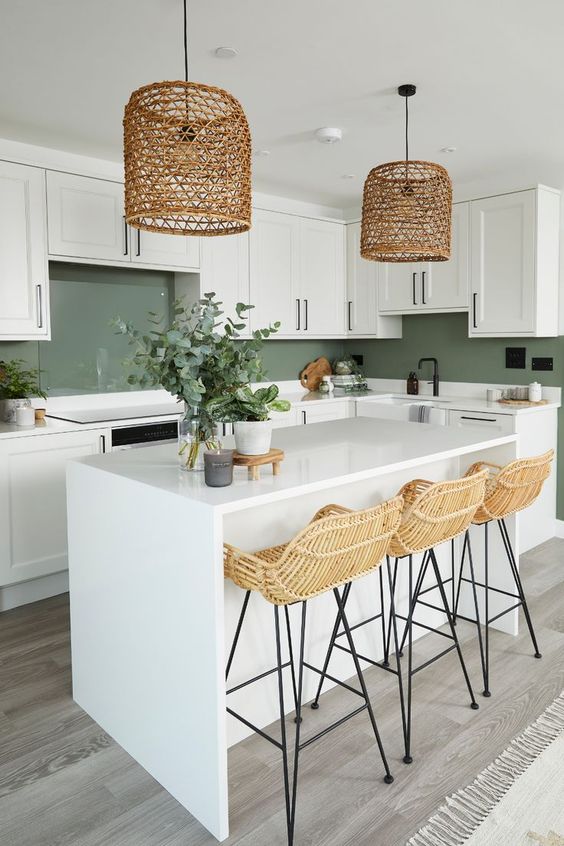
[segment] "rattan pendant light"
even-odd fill
[[[239,102],[228,92],[219,88],[188,81],[187,0],[183,0],[185,81],[168,81],[146,85],[133,92],[125,109],[124,122],[125,210],[126,221],[137,229],[181,235],[218,236],[244,232],[251,227],[251,139],[247,119]]]
[[[373,168],[368,175],[364,185],[360,251],[363,258],[375,261],[390,262],[443,261],[450,258],[451,242],[452,184],[446,169],[435,163],[424,161],[410,161],[408,154],[408,98],[416,93],[416,85],[403,85],[398,88],[398,94],[405,98],[405,160],[386,163]]]

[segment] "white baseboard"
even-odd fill
[[[558,520],[558,518],[555,522],[555,536],[559,538],[564,538],[564,520]]]
[[[0,612],[8,610],[67,592],[69,588],[68,572],[64,571],[59,573],[0,588]]]

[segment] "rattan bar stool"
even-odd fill
[[[472,524],[484,526],[484,582],[477,582],[472,565],[469,578],[464,576],[465,556],[470,540],[467,530],[462,552],[456,597],[453,613],[455,619],[458,617],[476,623],[479,633],[481,624],[479,614],[474,621],[457,613],[462,582],[471,583],[474,592],[478,586],[484,590],[484,609],[485,647],[480,649],[484,685],[483,696],[491,697],[490,682],[489,628],[491,623],[517,608],[522,606],[534,650],[534,658],[541,659],[541,655],[505,520],[510,515],[528,507],[537,499],[551,471],[551,463],[554,457],[554,449],[539,456],[515,460],[503,467],[486,462],[477,462],[468,469],[466,476],[479,472],[488,472],[484,501],[474,516]],[[494,520],[497,524],[518,594],[492,587],[489,583],[489,525]],[[490,619],[489,613],[489,597],[490,591],[518,601]]]
[[[246,591],[226,669],[226,682],[229,676],[252,590],[261,593],[269,603],[273,604],[277,661],[276,666],[227,690],[227,695],[276,672],[278,679],[281,739],[271,736],[229,707],[227,712],[280,749],[282,757],[288,839],[289,846],[294,842],[299,754],[301,750],[363,710],[367,710],[385,772],[384,782],[393,782],[341,597],[338,588],[373,571],[385,557],[391,538],[399,524],[403,502],[399,496],[375,507],[355,512],[328,505],[319,511],[310,523],[288,543],[251,553],[245,552],[228,544],[224,546],[224,575]],[[343,624],[360,689],[327,674],[332,681],[361,697],[364,704],[327,727],[301,742],[302,700],[304,667],[320,674],[319,669],[306,662],[304,657],[307,601],[327,591],[333,591],[337,605],[339,622]],[[292,780],[290,775],[282,672],[287,667],[291,668],[296,718]],[[301,629],[296,671],[292,643],[288,606],[301,602]],[[280,607],[284,608],[288,644],[289,660],[282,660]]]
[[[353,626],[353,630],[379,618],[383,621],[384,661],[377,661],[361,654],[360,659],[397,675],[405,746],[404,763],[412,763],[411,745],[412,681],[414,675],[456,648],[464,679],[471,699],[471,708],[478,708],[456,632],[434,548],[465,533],[484,497],[487,474],[485,470],[469,477],[438,483],[421,480],[410,481],[399,492],[404,504],[401,522],[392,538],[388,552],[389,593],[390,597],[389,621],[386,628],[381,590],[381,612]],[[413,625],[453,641],[446,649],[414,668],[413,663]],[[397,583],[399,561],[408,558],[409,594],[407,617],[396,612],[394,599]],[[450,634],[413,619],[418,604],[440,610],[446,614]],[[400,660],[402,653],[398,637],[397,618],[405,622],[404,638],[408,640],[407,673],[407,702],[405,697]],[[421,600],[425,578],[431,564],[437,584],[424,590],[438,590],[441,602],[440,608]],[[333,648],[349,651],[336,641],[341,635],[337,618],[323,669],[328,666]],[[415,585],[413,577],[413,555],[423,553]],[[396,667],[390,666],[390,632],[393,632],[396,661]],[[312,707],[317,708],[324,678],[322,675]],[[343,596],[343,607],[346,607],[351,587],[346,585]],[[389,566],[389,556],[395,557],[393,572]]]

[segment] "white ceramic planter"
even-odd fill
[[[269,452],[271,443],[272,431],[272,422],[269,420],[265,421],[239,421],[234,423],[234,433],[236,448],[238,452],[244,455],[263,455]]]
[[[7,423],[12,424],[16,424],[16,409],[19,407],[27,407],[31,406],[31,400],[23,398],[21,399],[8,399],[0,400],[0,420]]]

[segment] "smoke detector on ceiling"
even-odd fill
[[[341,141],[342,137],[342,129],[335,127],[323,127],[316,130],[315,135],[316,139],[321,143],[326,144],[333,144]]]

